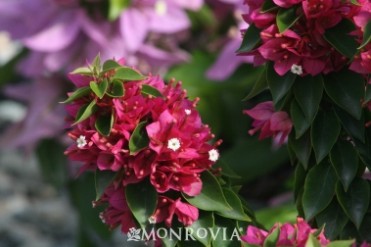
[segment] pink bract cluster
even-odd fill
[[[67,149],[66,153],[71,160],[83,162],[81,172],[86,170],[109,171],[117,173],[114,180],[97,203],[108,203],[108,208],[101,214],[102,220],[112,227],[122,224],[122,231],[127,232],[129,228],[134,226],[133,216],[129,209],[125,199],[125,186],[148,179],[159,195],[157,206],[153,216],[148,220],[152,223],[163,222],[170,227],[175,215],[181,223],[188,226],[198,219],[198,209],[182,200],[182,193],[191,196],[196,196],[201,192],[202,186],[200,175],[203,171],[209,170],[218,159],[219,154],[216,148],[220,141],[213,145],[209,143],[214,136],[207,125],[203,124],[196,107],[198,99],[192,101],[187,98],[186,91],[182,89],[181,83],[173,81],[167,84],[158,76],[149,75],[146,79],[138,81],[125,81],[124,86],[125,94],[121,97],[110,97],[106,95],[100,99],[93,93],[73,101],[67,108],[71,120],[75,119],[79,109],[84,105],[95,99],[98,110],[86,120],[73,125],[68,135],[75,142]],[[101,134],[95,129],[95,124],[100,115],[109,113],[114,116],[112,128],[108,137]],[[147,144],[136,152],[130,152],[129,143],[134,131],[140,125],[144,125],[142,134],[147,138]],[[76,74],[70,74],[70,79],[79,88],[88,86],[90,82],[96,80],[99,84],[99,79],[88,76]],[[145,95],[142,90],[145,85],[161,92],[161,96]],[[104,75],[110,77],[109,72]]]
[[[272,101],[269,101],[258,104],[253,108],[243,112],[253,118],[252,129],[248,131],[250,135],[254,135],[256,132],[260,131],[259,139],[261,140],[269,137],[273,137],[274,144],[278,146],[283,144],[287,142],[289,135],[293,126],[292,122],[289,116],[286,112],[282,111],[275,112],[274,105]]]
[[[242,236],[241,240],[255,246],[265,246],[264,241],[279,228],[279,235],[275,246],[285,246],[302,247],[307,246],[306,244],[308,239],[311,234],[314,234],[322,246],[326,246],[330,241],[326,239],[322,230],[319,234],[317,229],[312,229],[308,223],[302,218],[297,218],[296,224],[285,223],[284,225],[279,224],[275,224],[269,232],[258,228],[254,226],[248,226],[246,235]]]
[[[371,3],[367,0],[360,0],[358,5],[350,2],[352,1],[330,0],[273,0],[276,7],[269,10],[262,10],[265,0],[245,0],[245,4],[249,6],[249,11],[243,16],[246,22],[250,24],[254,24],[260,31],[261,44],[254,50],[246,54],[251,55],[255,55],[254,60],[255,65],[259,65],[267,61],[272,61],[276,72],[280,75],[284,75],[289,71],[296,74],[304,76],[309,74],[313,76],[323,73],[328,73],[339,70],[351,62],[350,69],[360,73],[366,74],[371,72],[370,45],[364,47],[355,55],[355,59],[351,60],[338,52],[332,46],[324,37],[326,31],[336,26],[343,21],[354,23],[356,29],[349,34],[361,45],[365,27],[367,23],[371,18]],[[292,26],[280,33],[276,20],[279,11],[284,11],[289,8],[293,10],[297,19]]]

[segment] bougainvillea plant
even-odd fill
[[[244,16],[245,21],[250,24],[248,29],[243,31],[244,39],[238,52],[242,55],[254,55],[254,64],[265,67],[246,99],[258,99],[262,95],[271,96],[271,101],[261,103],[244,112],[254,119],[253,126],[249,133],[253,134],[260,131],[260,139],[272,136],[277,145],[287,143],[292,163],[296,165],[295,178],[295,199],[299,213],[314,227],[324,227],[324,235],[330,239],[344,239],[355,238],[360,242],[365,240],[371,241],[371,225],[370,182],[362,177],[366,168],[371,169],[371,133],[369,128],[371,89],[370,83],[371,65],[371,3],[367,0],[350,1],[332,0],[245,0],[250,10]],[[261,236],[266,236],[267,232],[260,232]]]

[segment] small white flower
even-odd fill
[[[148,218],[148,222],[151,224],[155,224],[156,222],[156,221],[155,217],[152,216]]]
[[[184,110],[186,114],[186,115],[190,115],[192,111],[190,109],[186,109]]]
[[[178,150],[181,146],[180,141],[178,138],[172,138],[168,140],[168,144],[167,147],[172,150],[174,151]]]
[[[165,1],[163,0],[158,0],[157,2],[156,0],[155,8],[155,12],[160,16],[164,16],[167,12],[167,5]]]
[[[213,162],[216,162],[219,158],[219,152],[215,149],[213,149],[208,152],[209,156],[209,160]]]
[[[76,139],[77,147],[81,149],[82,148],[87,145],[86,137],[82,135],[81,134],[77,140]]]
[[[291,72],[294,74],[300,75],[304,73],[303,72],[302,66],[294,64],[293,64],[291,68]]]

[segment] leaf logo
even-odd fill
[[[131,228],[130,228],[128,233],[127,236],[128,237],[127,241],[140,241],[140,235],[141,229],[137,229],[133,227]]]

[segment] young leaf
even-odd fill
[[[96,101],[94,100],[87,104],[85,105],[80,108],[76,116],[75,120],[74,125],[83,121],[90,117],[97,109],[96,105]]]
[[[91,81],[90,83],[90,87],[93,92],[101,99],[102,99],[106,92],[108,87],[108,82],[105,78],[104,80],[98,83],[94,81]]]
[[[283,76],[278,75],[275,71],[272,63],[269,63],[267,67],[267,77],[268,85],[271,91],[274,103],[278,103],[288,92],[291,88],[295,80],[296,76],[295,74],[291,73],[287,73]]]
[[[290,8],[280,8],[276,17],[276,22],[280,33],[282,33],[284,32],[296,23],[297,21],[301,16],[298,14],[297,13],[297,8],[292,7]]]
[[[309,172],[306,178],[304,186],[304,191],[302,201],[306,220],[311,220],[315,216],[327,207],[330,203],[335,193],[335,187],[337,179],[336,174],[331,165],[327,161],[323,161],[319,164],[314,166]]]
[[[110,171],[104,171],[96,170],[95,173],[95,184],[96,196],[96,200],[100,199],[104,192],[107,187],[113,182],[114,178],[117,174],[117,173]]]
[[[359,120],[362,114],[361,101],[364,97],[365,91],[365,81],[363,77],[359,74],[348,70],[343,70],[343,71],[335,73],[330,74],[326,79],[325,84],[325,89],[327,93],[330,97],[338,106],[346,111],[355,118]]]
[[[358,45],[355,39],[349,33],[353,31],[355,28],[353,24],[348,20],[344,20],[338,24],[334,27],[326,30],[324,37],[335,49],[348,58],[352,58],[356,54]]]
[[[351,143],[346,141],[338,141],[334,146],[330,154],[330,159],[335,171],[341,182],[343,186],[345,191],[347,191],[351,183],[355,177],[357,173],[358,169],[358,164],[359,160],[357,151],[356,151]]]
[[[321,245],[317,238],[315,237],[313,233],[312,232],[309,236],[305,245],[305,247],[321,247]]]
[[[135,70],[131,68],[127,67],[120,67],[122,68],[118,68],[114,76],[113,75],[113,79],[115,79],[127,81],[137,81],[145,79],[146,77]]]
[[[111,97],[120,97],[124,96],[125,92],[125,88],[124,87],[123,82],[122,82],[118,80],[114,80],[111,85],[112,85],[111,90],[108,92],[106,93]]]
[[[93,75],[93,74],[91,69],[87,67],[80,67],[71,72],[71,74],[78,74],[90,76]]]
[[[125,191],[127,203],[131,211],[136,219],[143,228],[149,223],[148,218],[153,215],[157,205],[158,195],[156,190],[153,186],[147,179],[144,182],[132,184],[127,185]]]
[[[95,127],[98,132],[102,135],[105,136],[109,136],[110,133],[113,126],[114,121],[114,117],[113,112],[112,114],[106,115],[102,115],[98,117],[95,123]]]
[[[109,0],[108,19],[111,21],[113,21],[117,19],[125,9],[129,7],[131,3],[131,0]]]
[[[368,22],[364,29],[363,38],[362,44],[357,48],[360,49],[364,48],[367,44],[371,42],[371,21],[368,21]]]
[[[227,202],[222,190],[221,186],[218,181],[213,174],[207,171],[202,173],[201,178],[203,185],[202,190],[200,194],[194,197],[189,196],[183,193],[183,196],[189,203],[198,208],[202,210],[209,211],[214,211],[221,212],[231,210],[231,206]]]
[[[130,138],[129,143],[129,147],[130,153],[131,155],[135,154],[145,148],[148,147],[149,143],[149,139],[145,128],[146,128],[147,121],[142,121],[137,125]]]
[[[61,102],[62,103],[69,103],[74,101],[75,100],[90,94],[91,90],[90,87],[81,87],[83,88],[79,88],[70,95],[65,101]]]
[[[294,127],[295,131],[295,135],[296,139],[301,137],[309,128],[311,123],[306,118],[299,105],[295,99],[293,99],[291,103],[290,110],[290,116],[293,122]]]
[[[247,215],[245,213],[240,199],[238,195],[233,191],[231,189],[223,188],[223,193],[226,199],[228,204],[232,207],[231,208],[230,210],[223,211],[221,212],[217,212],[217,214],[222,216],[226,218],[233,219],[241,221],[251,221],[251,218]]]
[[[122,67],[119,63],[114,60],[108,60],[104,62],[102,70],[102,73]]]
[[[141,93],[144,95],[152,96],[157,97],[164,97],[160,91],[154,87],[151,86],[146,84],[143,84],[142,86]]]
[[[280,234],[280,229],[278,226],[277,228],[273,230],[265,240],[263,244],[263,247],[275,247],[277,246],[277,242]]]
[[[370,187],[367,181],[361,179],[357,179],[352,182],[347,192],[343,191],[343,187],[339,181],[336,187],[336,192],[338,200],[344,211],[357,228],[359,228],[366,213],[368,209],[370,200]]]
[[[245,53],[250,51],[254,49],[256,46],[261,40],[260,36],[260,32],[261,30],[257,28],[254,24],[251,24],[246,31],[244,35],[242,43],[238,50],[235,52],[240,53]]]
[[[353,246],[353,245],[355,242],[355,240],[336,240],[338,241],[333,241],[329,243],[326,247],[346,247]]]
[[[316,221],[318,226],[322,226],[325,225],[325,227],[324,232],[326,237],[330,239],[336,239],[340,234],[347,223],[348,222],[348,218],[344,213],[342,209],[335,199],[333,200],[331,204],[324,210],[321,213],[316,216]]]
[[[311,128],[311,140],[316,159],[318,163],[329,153],[333,146],[336,142],[340,133],[341,127],[336,116],[333,111],[323,112],[324,111],[319,111],[315,119]]]

